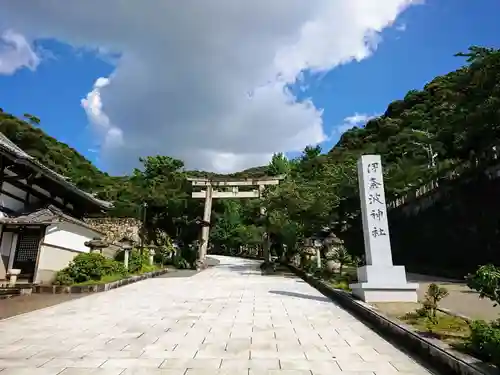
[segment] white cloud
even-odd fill
[[[34,71],[40,62],[40,59],[24,36],[9,29],[4,31],[0,36],[0,74],[6,75],[10,75],[23,68],[27,68]]]
[[[110,82],[108,78],[99,77],[94,84],[92,91],[87,94],[86,98],[81,100],[81,105],[85,111],[90,122],[100,138],[103,140],[103,148],[123,146],[123,133],[120,129],[112,125],[107,115],[103,110],[103,106],[101,98],[101,91],[104,87],[108,86]]]
[[[354,115],[344,118],[343,122],[339,125],[334,128],[334,132],[337,134],[341,134],[355,127],[359,127],[360,128],[365,126],[368,121],[374,118],[382,116],[379,114],[374,114],[372,115],[356,113]]]
[[[112,55],[117,67],[110,77],[100,79],[81,103],[101,141],[101,159],[113,172],[129,170],[139,156],[162,154],[182,158],[190,168],[232,171],[267,162],[273,153],[300,150],[306,145],[319,143],[325,139],[321,111],[309,101],[299,103],[286,86],[298,79],[305,70],[321,73],[348,62],[369,57],[380,41],[379,32],[392,25],[403,10],[419,0],[386,0],[382,2],[363,0],[260,0],[158,1],[124,2],[119,0],[72,2],[26,0],[28,2],[4,2],[0,20],[31,38],[51,37],[80,48],[89,48]]]
[[[407,27],[408,26],[404,23],[402,23],[396,26],[396,30],[402,32],[406,31]]]

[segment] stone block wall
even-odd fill
[[[96,230],[105,233],[103,240],[111,244],[121,240],[121,239],[126,238],[136,242],[140,242],[140,238],[139,234],[141,226],[140,220],[133,218],[87,218],[83,220],[89,225]]]

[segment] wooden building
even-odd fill
[[[101,233],[89,226],[82,220],[85,216],[99,214],[112,208],[112,204],[98,199],[92,195],[77,188],[66,178],[43,165],[8,139],[4,134],[0,133],[0,281],[4,280],[9,269],[21,269],[21,274],[19,279],[37,283],[47,283],[51,281],[55,273],[66,266],[78,253],[90,251],[83,243],[95,237],[101,237]]]

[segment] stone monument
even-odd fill
[[[358,162],[358,177],[360,196],[366,260],[366,265],[357,269],[358,283],[349,285],[354,295],[366,302],[417,302],[417,296],[418,284],[408,283],[406,277],[405,267],[393,265],[386,206],[381,159],[379,155],[362,155]]]

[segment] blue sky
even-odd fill
[[[298,92],[299,98],[311,98],[317,107],[324,110],[323,116],[325,132],[333,137],[322,145],[325,151],[331,148],[340,134],[334,129],[343,123],[343,119],[356,113],[369,115],[383,112],[391,101],[402,98],[408,90],[420,88],[435,76],[449,72],[463,64],[463,59],[452,56],[457,52],[466,50],[469,45],[500,47],[500,23],[497,19],[500,9],[499,0],[428,0],[425,5],[411,8],[401,15],[395,26],[382,33],[383,41],[374,55],[359,63],[350,63],[335,69],[326,74],[308,79],[309,88],[304,92]],[[88,120],[80,104],[80,100],[85,97],[98,77],[107,77],[113,70],[113,66],[99,58],[92,52],[79,50],[51,41],[37,43],[51,53],[34,72],[24,69],[10,76],[0,76],[0,106],[6,111],[19,115],[27,112],[42,118],[41,127],[51,135],[75,148],[102,168],[106,169],[92,150],[97,147],[88,127]]]

